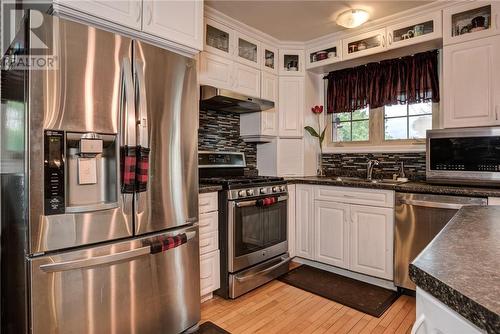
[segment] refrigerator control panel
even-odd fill
[[[44,209],[45,215],[52,215],[65,213],[64,160],[64,132],[60,131],[46,130],[44,137]]]

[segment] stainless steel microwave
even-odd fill
[[[470,185],[500,186],[500,127],[483,127],[479,128],[465,128],[430,130],[427,133],[426,148],[427,159],[426,176],[428,182],[435,183]]]

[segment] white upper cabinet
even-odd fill
[[[442,38],[442,26],[441,11],[437,11],[430,14],[417,17],[405,21],[401,23],[389,26],[386,28],[387,32],[387,48],[392,49],[411,45],[437,39]]]
[[[235,31],[235,40],[236,50],[235,54],[236,60],[246,65],[254,67],[260,70],[261,62],[261,49],[260,42],[250,37]]]
[[[56,0],[55,3],[89,14],[96,17],[120,24],[124,26],[138,30],[142,30],[142,0],[123,0],[119,1],[99,0],[80,0],[76,1],[72,0]]]
[[[444,47],[443,66],[443,99],[444,127],[447,128],[500,125],[500,75],[500,36],[485,38],[447,46]]]
[[[265,71],[269,72],[273,74],[278,74],[278,49],[265,44],[261,44],[261,69]]]
[[[390,208],[379,208],[375,207],[351,205],[350,208],[351,217],[350,242],[350,269],[357,272],[390,280],[393,280],[393,251],[394,229],[394,211]]]
[[[343,268],[349,269],[349,214],[350,210],[348,204],[330,202],[314,201],[314,259],[317,261]]]
[[[199,60],[199,80],[200,84],[214,86],[220,88],[228,89],[232,89],[233,83],[233,72],[234,70],[233,61],[226,58],[215,55],[205,52],[201,52]]]
[[[293,50],[279,49],[279,75],[296,76],[302,76],[304,73],[304,50]]]
[[[303,133],[303,118],[305,105],[304,98],[304,77],[280,77],[279,82],[279,136],[282,137],[296,137],[294,138],[302,137]]]
[[[313,68],[319,66],[331,64],[342,60],[342,43],[340,40],[326,46],[318,47],[312,49],[306,50],[306,69]]]
[[[387,47],[386,30],[387,29],[383,28],[365,33],[342,40],[343,57],[341,57],[345,60],[369,55],[384,51]]]
[[[254,97],[260,97],[260,70],[252,67],[235,62],[234,65],[233,90],[242,94],[247,95]]]
[[[263,72],[261,74],[262,79],[261,80],[261,98],[275,102],[275,107],[271,109],[262,112],[262,134],[270,136],[276,136],[278,131],[278,111],[278,77],[269,73]]]
[[[211,19],[205,18],[204,43],[204,51],[219,55],[225,57],[233,57],[235,50],[235,40],[234,36],[235,32],[231,29]]]
[[[472,2],[467,2],[450,7],[443,10],[443,41],[445,45],[477,39],[494,35],[499,33],[498,20],[498,15],[500,11],[500,2],[496,1],[476,1]]]
[[[199,50],[203,50],[203,1],[199,0],[167,1],[147,0],[143,0],[143,31]]]

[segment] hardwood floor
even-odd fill
[[[264,334],[281,333],[410,333],[412,324],[415,320],[415,298],[407,296],[401,296],[379,319],[329,300],[275,280],[235,300],[226,300],[216,297],[202,304],[202,322],[210,321],[232,333],[260,333]]]

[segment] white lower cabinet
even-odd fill
[[[218,192],[199,194],[199,229],[200,251],[200,293],[202,301],[212,298],[212,292],[220,288],[220,257],[218,231]]]
[[[394,202],[386,199],[395,197],[393,192],[384,190],[376,191],[369,189],[305,185],[297,184],[296,189],[296,256],[312,260],[364,274],[388,280],[393,280]],[[359,200],[366,197],[380,198],[379,206],[358,205]],[[341,194],[345,196],[335,196],[336,201],[326,200],[329,193]],[[364,190],[368,193],[363,195]]]
[[[417,287],[416,294],[416,319],[411,332],[413,334],[453,334],[457,333],[464,334],[475,334],[484,333],[484,332],[430,294]]]
[[[219,250],[199,256],[200,258],[200,280],[201,297],[205,296],[220,288],[220,263]]]
[[[349,208],[351,217],[350,222],[350,270],[369,275],[391,280],[393,279],[393,249],[394,227],[394,210],[391,208],[383,208],[353,205]]]
[[[316,201],[314,203],[314,255],[314,259],[321,262],[343,268],[349,269],[349,259],[348,255],[349,251],[349,205],[341,203]]]
[[[288,185],[288,197],[289,195],[288,204],[288,220],[287,229],[288,249],[289,255],[292,259],[296,255],[295,252],[296,235],[295,231],[296,225],[295,221],[296,209],[296,203],[295,205],[296,197],[296,185]]]
[[[312,247],[313,239],[313,205],[314,195],[312,186],[299,184],[300,185],[296,185],[296,229],[296,256],[302,257],[308,259],[313,259],[313,251]]]

